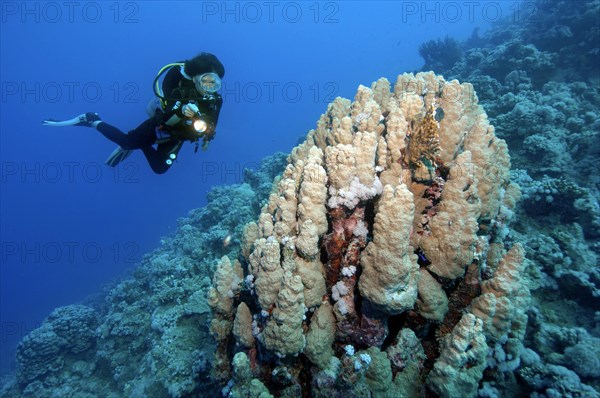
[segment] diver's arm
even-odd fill
[[[209,110],[203,113],[203,114],[208,125],[208,128],[204,135],[203,139],[205,142],[209,141],[213,139],[216,133],[216,128],[218,121],[219,116],[222,105],[222,97],[218,96],[215,101],[214,107],[213,109],[209,108]]]
[[[183,119],[186,117],[183,112],[183,107],[185,103],[181,101],[177,101],[173,102],[166,102],[167,107],[162,113],[159,118],[158,124],[164,124],[168,122],[173,116],[177,116],[179,120]]]
[[[214,111],[214,125],[216,128],[216,124],[217,126],[219,116],[223,101],[221,96],[218,96],[216,103],[216,108]]]

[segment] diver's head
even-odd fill
[[[212,94],[219,90],[221,86],[221,79],[224,75],[225,72],[224,67],[215,55],[204,52],[189,60],[186,60],[183,69],[186,75],[192,79],[198,92],[202,94]]]
[[[194,76],[192,80],[194,83],[197,91],[202,94],[213,94],[218,91],[221,87],[221,78],[215,73],[213,72],[203,73],[204,74]]]

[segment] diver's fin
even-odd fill
[[[42,122],[42,125],[46,126],[59,127],[70,126],[74,126],[78,123],[80,122],[80,116],[75,117],[75,118],[63,121],[59,121],[54,119],[47,119]]]
[[[116,167],[120,162],[124,160],[129,156],[130,156],[133,151],[134,150],[126,150],[122,148],[119,146],[111,153],[106,161],[106,164],[112,167]]]
[[[42,125],[47,126],[57,127],[72,126],[84,126],[91,127],[93,122],[101,120],[97,113],[91,112],[79,115],[71,119],[63,121],[58,121],[54,119],[47,119],[42,121]]]

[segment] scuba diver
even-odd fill
[[[221,86],[221,79],[224,75],[224,67],[215,55],[204,52],[190,60],[166,65],[159,72],[153,83],[153,89],[156,96],[147,107],[149,118],[127,134],[101,120],[97,113],[89,112],[66,121],[44,120],[42,125],[59,127],[68,126],[79,126],[94,127],[108,139],[119,145],[111,154],[106,162],[110,166],[115,167],[136,149],[141,149],[153,171],[158,174],[166,172],[172,164],[185,141],[195,142],[196,153],[198,149],[198,142],[201,138],[203,142],[202,149],[206,149],[210,140],[214,138],[220,110],[222,105],[222,98],[217,92]],[[161,86],[159,78],[166,73]]]

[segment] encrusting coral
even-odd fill
[[[218,358],[244,354],[249,358],[251,375],[230,379],[231,372],[215,372],[216,379],[239,393],[259,380],[273,395],[311,394],[315,396],[398,396],[427,388],[443,396],[474,396],[487,364],[486,358],[499,344],[515,358],[527,319],[528,291],[523,281],[523,252],[518,245],[507,253],[495,249],[489,258],[488,247],[502,247],[503,235],[493,226],[509,221],[506,216],[518,197],[518,187],[509,180],[510,161],[504,141],[497,138],[470,84],[448,81],[430,72],[400,75],[392,92],[390,83],[382,77],[369,88],[360,86],[353,102],[337,97],[304,141],[291,152],[287,167],[256,222],[246,226],[241,262],[246,276],[245,288],[233,298],[238,308],[233,330],[238,344],[218,353]],[[466,371],[465,380],[447,383],[448,375]],[[410,338],[410,352],[404,353],[399,340]],[[230,337],[216,334],[224,349]],[[217,289],[223,278],[216,274]],[[217,319],[224,313],[215,307]],[[426,383],[419,384],[417,372]],[[228,319],[237,311],[230,309]],[[480,270],[486,269],[485,281]]]

